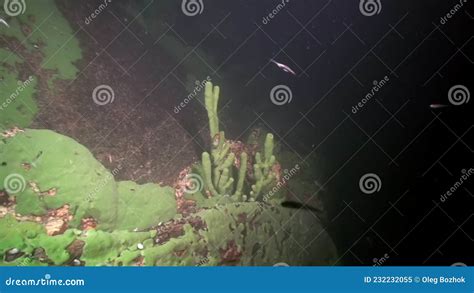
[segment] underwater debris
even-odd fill
[[[47,235],[52,236],[62,234],[66,231],[68,227],[68,223],[72,220],[72,216],[69,210],[69,205],[64,205],[64,206],[55,210],[48,211],[47,221],[46,219],[45,227]]]
[[[196,202],[193,200],[185,198],[185,194],[190,190],[194,189],[194,186],[190,186],[195,183],[193,183],[190,178],[191,171],[191,167],[187,167],[179,173],[178,178],[174,186],[175,188],[175,194],[177,209],[182,215],[188,215],[196,211]]]
[[[15,248],[12,249],[7,251],[7,254],[11,254],[10,255],[19,253],[19,249]]]
[[[81,221],[81,229],[84,231],[92,230],[97,228],[97,224],[94,218],[90,217],[86,217],[88,218],[83,218]]]
[[[13,249],[8,250],[5,256],[5,261],[7,262],[11,262],[23,256],[25,253],[21,251],[17,248],[13,248]]]
[[[24,130],[19,128],[20,127],[14,127],[8,130],[6,130],[2,132],[2,136],[5,138],[11,138],[18,134],[19,133],[24,132]]]
[[[58,190],[54,187],[49,189],[45,191],[41,191],[40,187],[39,186],[36,182],[32,181],[31,180],[28,184],[32,191],[37,194],[41,197],[48,196],[54,196],[56,195]],[[25,168],[27,171],[31,169],[31,167],[29,168]],[[24,166],[26,165],[22,164],[23,167],[26,167]]]
[[[31,169],[32,165],[29,163],[22,163],[21,165],[24,169],[25,171],[29,171]]]
[[[47,235],[52,236],[58,235],[63,233],[65,232],[67,228],[67,224],[64,220],[60,219],[56,219],[52,218],[53,219],[48,220],[45,225],[45,228],[47,232]]]

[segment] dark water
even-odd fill
[[[446,265],[461,259],[468,261],[472,253],[462,248],[472,244],[472,208],[472,188],[465,186],[452,202],[440,203],[440,197],[473,162],[472,144],[473,102],[436,110],[430,109],[429,104],[449,104],[448,91],[454,85],[461,84],[472,88],[472,12],[472,5],[468,4],[447,21],[441,19],[458,2],[450,1],[383,1],[380,14],[368,17],[361,14],[357,1],[290,1],[270,22],[263,20],[281,1],[206,1],[204,14],[192,18],[184,16],[176,18],[176,29],[188,43],[197,44],[219,23],[218,27],[201,46],[217,60],[219,78],[232,85],[226,95],[231,101],[225,113],[229,132],[237,136],[253,121],[263,124],[274,132],[285,147],[295,152],[303,159],[314,150],[322,158],[320,183],[329,191],[326,199],[330,212],[330,229],[342,254],[349,264],[371,264],[386,253],[390,256],[390,264],[421,264]],[[381,191],[367,196],[359,191],[359,180],[365,173],[376,173],[381,179]],[[277,83],[286,85],[292,90],[293,100],[282,106],[274,106],[269,98],[270,91]],[[354,113],[353,108],[372,89],[373,81],[389,80],[362,108]],[[296,76],[284,72],[268,62],[270,57],[296,70]]]

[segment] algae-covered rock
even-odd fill
[[[148,228],[160,222],[164,222],[173,218],[177,212],[176,201],[173,188],[167,187],[162,187],[156,184],[151,184],[139,185],[132,181],[118,182],[119,200],[118,213],[116,229],[131,230],[142,230]]]
[[[84,249],[81,258],[87,266],[108,265],[129,265],[141,255],[141,248],[146,246],[143,243],[154,236],[155,232],[138,232],[118,231],[110,232],[97,231],[91,230],[84,237],[79,238],[85,242]]]
[[[21,251],[30,253],[33,251],[33,247],[31,247],[31,240],[37,237],[42,234],[45,234],[45,231],[43,227],[37,223],[29,222],[18,223],[13,216],[8,215],[4,218],[0,219],[0,256],[4,256],[8,252],[15,249]]]
[[[268,266],[283,262],[289,265],[333,265],[337,257],[335,246],[327,233],[310,212],[298,211],[255,203],[232,203],[204,210],[185,218],[177,217],[170,221],[160,224],[154,229],[145,232],[115,231],[111,232],[95,230],[80,233],[76,230],[67,230],[64,234],[56,236],[48,236],[41,225],[29,222],[19,222],[11,216],[0,218],[0,265],[69,265],[73,262],[88,266],[133,265],[160,266],[266,265]],[[73,253],[70,248],[75,243],[82,243],[78,252]],[[13,250],[17,254],[14,259],[8,260],[8,253]],[[44,251],[42,257],[35,254],[38,249]]]
[[[55,73],[53,77],[58,77],[62,79],[73,79],[79,70],[73,63],[82,58],[82,53],[74,31],[67,20],[62,14],[58,8],[54,0],[43,0],[39,1],[27,1],[25,12],[14,17],[9,17],[8,22],[10,26],[8,30],[2,30],[2,35],[12,38],[16,38],[29,53],[40,50],[43,57],[41,65],[42,68],[51,70]],[[18,54],[15,49],[11,54]],[[40,26],[41,30],[36,28]]]
[[[54,0],[43,0],[41,1],[28,1],[22,5],[18,1],[14,7],[25,6],[25,12],[13,17],[3,16],[9,24],[9,28],[2,27],[0,34],[0,41],[2,45],[0,51],[0,130],[4,130],[14,126],[29,127],[39,109],[34,97],[41,84],[47,83],[50,90],[54,90],[52,85],[55,79],[72,79],[76,77],[78,70],[74,63],[82,58],[79,42],[72,28],[57,7]],[[39,70],[31,70],[37,66],[42,68]],[[41,70],[47,70],[49,74],[44,74]]]
[[[92,155],[89,150],[72,139],[48,130],[25,130],[17,133],[13,137],[5,138],[0,142],[0,179],[1,189],[13,197],[16,203],[16,212],[22,215],[41,216],[46,214],[49,210],[58,208],[68,205],[72,216],[69,227],[78,227],[83,218],[92,217],[97,221],[101,229],[111,229],[115,225],[117,213],[117,189],[113,176]]]
[[[290,265],[326,265],[333,264],[337,258],[336,249],[331,239],[322,226],[310,212],[287,209],[280,207],[275,207],[254,203],[238,203],[228,204],[201,211],[186,219],[180,219],[157,228],[156,241],[159,245],[145,249],[145,265],[273,265],[280,262],[284,262]]]
[[[37,108],[36,102],[33,98],[37,84],[37,79],[33,76],[23,79],[18,76],[19,74],[16,68],[17,64],[22,63],[21,59],[17,56],[9,51],[2,48],[0,50],[0,61],[3,60],[0,64],[0,131],[1,131],[15,125],[22,127],[28,126],[32,121],[38,109]]]
[[[206,197],[200,193],[189,196],[187,200],[197,197],[195,209],[182,214],[177,207],[174,189],[153,184],[139,185],[133,182],[115,182],[112,174],[96,161],[87,149],[72,139],[48,130],[26,130],[14,129],[0,143],[0,265],[124,265],[171,266],[180,265],[271,265],[282,262],[292,265],[318,265],[333,264],[337,257],[335,246],[319,220],[311,210],[288,209],[270,202],[234,202],[228,197]],[[84,225],[83,220],[92,218],[95,225]],[[51,233],[51,226],[56,226],[59,221],[59,227]]]
[[[0,219],[0,265],[20,266],[41,265],[67,265],[78,263],[90,266],[103,265],[130,265],[140,254],[145,245],[151,245],[155,232],[151,231],[145,232],[136,232],[120,231],[108,232],[93,230],[82,233],[78,230],[70,229],[60,235],[54,236],[47,235],[44,227],[40,224],[27,221],[17,221],[13,216],[9,215]],[[74,245],[80,249],[75,252]]]
[[[52,264],[59,265],[64,263],[68,260],[70,256],[67,251],[67,247],[71,244],[75,237],[72,229],[61,235],[55,236],[48,236],[44,227],[37,223],[29,222],[19,222],[13,217],[9,215],[4,218],[0,219],[0,265],[15,265],[19,266],[34,265],[43,265]],[[41,260],[39,256],[35,256],[35,252],[40,248],[48,258]]]

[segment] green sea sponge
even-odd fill
[[[47,262],[41,263],[34,255],[35,249],[42,248],[46,253],[48,260],[51,264],[59,265],[65,263],[70,257],[67,248],[75,238],[74,230],[68,230],[63,235],[51,236],[46,235],[46,231],[41,224],[30,222],[18,222],[12,215],[8,215],[0,220],[0,264],[7,264],[20,266],[33,265],[45,265]],[[10,253],[15,250],[17,251],[19,256],[12,261],[6,262],[6,254]]]
[[[280,262],[284,262],[290,265],[333,265],[337,258],[337,252],[333,242],[320,223],[314,221],[314,216],[308,211],[295,210],[253,202],[218,205],[211,208],[202,210],[188,218],[182,219],[186,223],[174,224],[175,229],[179,229],[179,236],[171,238],[164,243],[146,248],[143,252],[145,260],[145,265],[179,266],[183,265],[187,266],[246,265],[270,266]],[[300,245],[308,245],[303,252]],[[169,234],[163,232],[163,238]],[[162,236],[159,231],[157,237]]]
[[[83,57],[79,43],[71,26],[59,10],[54,0],[43,0],[41,1],[28,1],[24,13],[8,19],[9,28],[0,30],[0,35],[5,43],[13,44],[0,49],[0,130],[5,130],[14,126],[27,127],[31,124],[38,110],[38,106],[34,97],[38,89],[40,78],[49,78],[47,82],[51,90],[55,90],[52,85],[55,79],[74,79],[79,71],[74,63]],[[51,73],[40,76],[32,73],[28,76],[24,76],[24,67],[35,67],[31,60],[35,60],[44,69]],[[41,55],[42,59],[36,57]]]
[[[167,221],[174,217],[177,213],[177,209],[174,191],[171,187],[162,187],[156,184],[151,184],[139,185],[132,181],[123,181],[118,183],[119,200],[118,203],[118,213],[116,229],[123,230],[132,230],[136,229],[141,230],[148,228],[158,223]]]
[[[29,222],[19,223],[12,215],[8,215],[5,217],[0,219],[0,256],[2,260],[5,254],[10,250],[17,248],[19,251],[23,251],[27,253],[31,253],[33,249],[31,245],[32,240],[40,235],[45,235],[45,229],[40,225],[35,223]]]
[[[251,186],[252,190],[250,193],[251,198],[255,200],[260,196],[261,192],[267,188],[271,183],[275,182],[275,174],[272,169],[276,161],[276,159],[273,153],[274,145],[273,138],[273,134],[267,134],[264,145],[264,156],[262,159],[261,153],[257,152],[255,156],[254,173],[255,178],[256,182]]]
[[[220,88],[217,86],[213,86],[212,82],[206,82],[205,87],[205,105],[208,115],[210,130],[210,135],[213,139],[219,132],[219,127],[218,108],[218,104],[220,92]]]
[[[55,209],[68,205],[73,218],[69,223],[70,227],[78,227],[84,217],[92,217],[97,221],[100,229],[113,229],[116,222],[118,193],[114,179],[111,173],[100,164],[85,147],[70,138],[48,130],[26,130],[18,133],[13,137],[0,140],[0,188],[16,199],[16,212],[23,215],[33,215],[37,216],[46,214],[48,210]]]
[[[81,258],[87,266],[108,265],[119,265],[119,261],[126,261],[121,265],[129,265],[131,261],[141,255],[137,244],[143,244],[147,239],[151,239],[155,234],[155,231],[147,232],[137,232],[119,231],[109,232],[90,230],[87,234],[80,238],[85,244]]]
[[[241,152],[238,166],[238,173],[234,166],[236,159],[236,155],[231,149],[230,141],[226,140],[224,131],[219,131],[218,106],[220,91],[219,86],[215,86],[210,82],[206,82],[205,89],[205,104],[208,115],[210,132],[210,136],[212,141],[211,154],[205,151],[202,155],[202,169],[206,187],[211,195],[229,196],[236,201],[256,200],[269,185],[275,182],[276,175],[273,170],[273,166],[277,163],[274,154],[274,138],[272,134],[267,134],[264,144],[263,157],[260,152],[256,153],[253,168],[254,178],[255,182],[250,187],[249,196],[246,195],[245,186],[245,180],[247,176],[249,158],[247,152]]]

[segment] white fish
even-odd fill
[[[2,18],[0,18],[0,23],[4,24],[6,27],[9,27],[9,24]]]
[[[275,61],[276,60],[270,59],[270,62],[273,62],[275,64],[281,69],[286,72],[291,74],[296,75],[295,71],[293,71],[290,67],[286,65]]]
[[[430,104],[430,108],[433,109],[438,109],[448,107],[450,106],[443,104]]]

